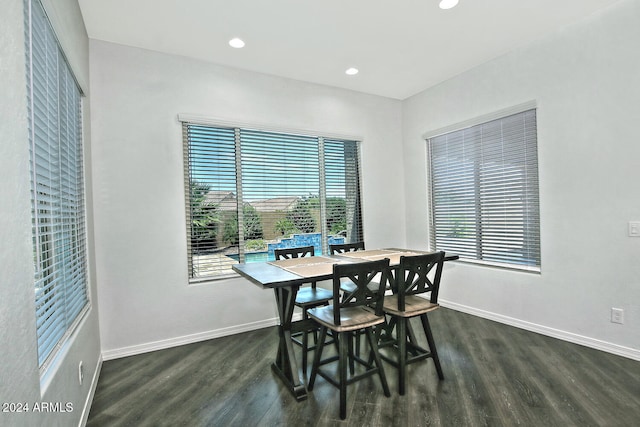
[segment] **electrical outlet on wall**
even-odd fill
[[[611,308],[611,322],[614,323],[623,324],[624,322],[624,310],[620,308]]]

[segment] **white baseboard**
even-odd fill
[[[604,341],[556,329],[510,317],[490,312],[444,300],[438,300],[441,306],[494,321],[555,338],[603,351],[635,360],[640,361],[640,350],[622,346]]]
[[[84,427],[86,425],[95,393],[97,388],[99,378],[102,366],[103,359],[102,356],[99,356],[98,362],[94,373],[92,379],[89,392],[86,400],[83,409],[79,423],[79,427]]]
[[[441,299],[439,302],[441,306],[526,330],[599,350],[635,360],[640,361],[640,350],[622,346],[608,342],[537,324],[448,301]],[[273,318],[265,320],[219,329],[153,342],[111,350],[103,351],[99,367],[105,361],[144,353],[193,343],[273,326],[278,325],[278,319]],[[98,369],[94,377],[92,387],[94,393],[100,369]],[[292,320],[299,320],[301,315],[297,312]]]
[[[207,331],[199,333],[152,342],[126,347],[111,350],[103,351],[102,356],[103,360],[106,361],[168,348],[179,346],[221,337],[273,326],[278,324],[278,319],[274,318],[265,320],[238,325],[230,327]]]

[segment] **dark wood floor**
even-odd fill
[[[430,316],[445,376],[445,381],[438,381],[432,360],[410,365],[407,395],[397,395],[396,370],[390,365],[384,364],[392,392],[391,398],[384,397],[377,376],[348,387],[348,415],[346,421],[339,421],[337,389],[319,378],[307,401],[297,402],[269,368],[276,351],[277,332],[274,327],[160,351],[104,362],[87,426],[328,426],[335,425],[364,426],[640,426],[640,362],[583,347],[447,309],[440,309]]]

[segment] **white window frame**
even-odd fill
[[[364,240],[364,229],[362,221],[362,188],[360,153],[360,144],[361,138],[327,132],[294,129],[269,125],[241,123],[203,117],[180,114],[177,119],[183,125],[183,144],[186,218],[188,270],[189,283],[202,283],[238,276],[232,272],[213,274],[198,276],[194,273],[194,265],[192,249],[190,196],[191,190],[191,180],[190,149],[187,132],[187,126],[205,126],[221,129],[235,130],[236,184],[235,195],[237,199],[237,210],[239,242],[239,262],[245,262],[244,252],[243,225],[243,209],[238,208],[244,205],[243,199],[242,174],[242,155],[240,136],[241,132],[259,132],[272,133],[310,138],[317,140],[318,148],[319,182],[318,195],[321,201],[320,220],[320,227],[322,239],[322,253],[328,254],[327,236],[330,234],[327,229],[327,218],[326,199],[331,197],[331,190],[326,181],[324,158],[324,141],[344,141],[356,144],[357,149],[356,162],[358,192],[357,211],[350,215],[356,217],[359,224],[349,224],[351,236],[359,235],[358,240]]]
[[[537,116],[537,106],[535,100],[501,110],[442,128],[423,134],[427,144],[428,191],[429,209],[429,246],[433,249],[456,252],[456,243],[446,242],[446,238],[437,238],[438,226],[446,228],[442,219],[436,219],[435,211],[437,202],[435,199],[437,191],[434,187],[434,168],[433,149],[431,145],[433,141],[442,141],[443,137],[450,135],[460,134],[460,131],[469,131],[491,123],[496,123],[511,116],[533,111],[533,117]],[[528,206],[527,212],[532,212],[532,219],[525,219],[523,224],[533,224],[534,231],[528,234],[533,238],[525,245],[531,245],[534,258],[532,262],[528,260],[521,263],[506,256],[502,259],[491,259],[492,256],[483,257],[483,250],[479,249],[474,255],[459,253],[461,261],[471,263],[537,273],[541,271],[540,215],[539,208],[538,162],[537,149],[537,126],[534,126],[535,134],[533,141],[529,138],[526,149],[533,153],[534,161],[526,160],[529,171],[525,180],[528,184],[527,188],[535,187],[534,195],[536,199],[523,203]],[[482,248],[482,233],[476,230],[480,234],[475,237],[478,247]],[[476,210],[482,205],[477,194],[474,203]],[[478,192],[478,181],[476,176],[474,191]],[[464,252],[464,246],[462,242],[458,248],[462,252]],[[480,215],[475,221],[484,221]],[[511,243],[505,239],[505,247]],[[503,144],[510,143],[505,137]],[[503,165],[508,165],[508,157]],[[526,197],[530,197],[530,191]],[[438,234],[442,237],[442,231]],[[493,258],[501,258],[494,255]]]
[[[31,159],[32,209],[35,280],[36,330],[38,345],[38,362],[42,380],[90,308],[87,263],[85,189],[83,161],[82,98],[83,94],[67,61],[40,0],[25,0],[25,43],[27,59],[29,139]]]

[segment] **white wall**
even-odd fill
[[[0,402],[26,402],[30,405],[41,402],[70,402],[73,406],[73,412],[48,414],[44,413],[12,414],[0,413],[0,425],[23,426],[59,426],[77,425],[83,416],[83,410],[91,393],[92,384],[98,365],[100,350],[95,281],[93,274],[90,279],[90,291],[93,297],[92,308],[65,348],[65,357],[55,362],[49,371],[46,380],[41,383],[38,365],[35,326],[34,277],[30,198],[29,156],[23,4],[22,0],[3,1],[0,43],[0,117],[0,169],[2,176],[0,214],[0,352]],[[45,7],[73,69],[85,92],[89,90],[88,40],[76,0],[45,1]],[[89,262],[93,263],[90,193],[88,197],[89,235]],[[90,156],[89,110],[85,107],[87,156]],[[86,376],[82,387],[78,381],[78,364],[82,359]],[[91,174],[88,168],[87,177],[90,186]]]
[[[640,238],[627,237],[627,221],[640,219],[640,145],[637,128],[640,111],[640,0],[627,0],[531,45],[521,48],[414,96],[403,103],[404,160],[407,207],[407,246],[422,246],[427,239],[426,145],[421,136],[426,132],[532,100],[537,101],[541,218],[542,272],[538,275],[460,264],[446,271],[441,297],[443,303],[473,313],[640,359]],[[625,309],[625,325],[610,323],[611,306]]]
[[[102,347],[105,359],[272,324],[276,316],[273,292],[260,289],[242,278],[188,286],[181,130],[177,117],[179,113],[287,128],[315,130],[363,137],[362,151],[365,240],[369,246],[404,245],[404,208],[403,175],[397,171],[402,162],[401,105],[399,101],[228,68],[185,58],[91,40],[92,127],[97,265],[99,284]]]

